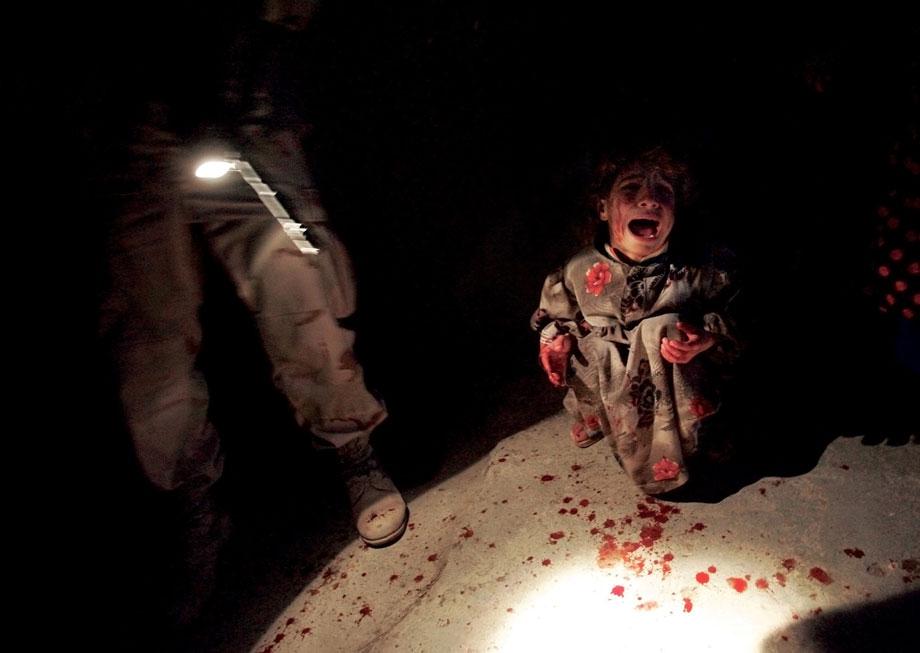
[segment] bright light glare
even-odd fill
[[[561,574],[519,603],[498,634],[498,651],[576,651],[580,650],[661,651],[693,650],[741,653],[760,650],[764,636],[788,621],[789,609],[772,601],[744,603],[726,592],[714,592],[710,589],[672,586],[650,576],[639,579],[618,580],[605,574],[572,569]],[[624,583],[627,589],[624,597],[611,596],[611,586]],[[689,597],[694,604],[690,612],[685,612],[683,597]]]
[[[225,160],[210,160],[199,165],[195,172],[195,176],[199,178],[210,179],[216,179],[225,175],[232,167],[232,163]]]

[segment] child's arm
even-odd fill
[[[531,328],[540,332],[540,345],[539,362],[553,385],[565,387],[568,370],[568,364],[572,351],[574,338],[573,333],[577,333],[577,319],[581,316],[574,295],[566,285],[562,269],[547,277],[541,295],[540,307],[531,318]]]

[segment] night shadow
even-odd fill
[[[813,653],[842,653],[870,651],[899,652],[916,651],[916,618],[920,611],[920,591],[915,590],[898,596],[868,604],[824,612],[781,629],[770,635],[760,649],[766,653],[789,650],[789,645],[785,639],[810,644],[807,648],[801,649]]]

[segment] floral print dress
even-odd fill
[[[616,259],[602,243],[581,251],[546,279],[533,326],[540,331],[542,343],[549,343],[559,334],[573,334],[578,345],[573,347],[566,382],[569,389],[563,405],[577,419],[573,431],[606,435],[620,464],[639,487],[651,495],[677,488],[689,479],[685,460],[697,450],[701,424],[718,409],[718,371],[735,357],[738,347],[730,309],[737,294],[728,273],[712,254],[704,264],[681,263],[666,253],[633,266]],[[685,364],[672,364],[661,357],[660,346],[662,337],[680,339],[677,320],[699,325],[717,336],[716,345]]]

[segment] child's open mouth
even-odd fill
[[[631,233],[637,237],[645,239],[653,239],[657,237],[659,229],[659,223],[657,220],[649,219],[633,219],[628,224],[628,228]]]

